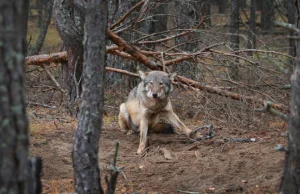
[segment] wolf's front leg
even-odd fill
[[[143,117],[140,122],[140,142],[139,147],[137,151],[137,155],[138,153],[139,155],[143,153],[147,145],[147,139],[148,127],[149,123],[147,118]]]
[[[192,130],[187,127],[179,118],[173,111],[170,112],[168,112],[167,116],[169,121],[174,125],[177,131],[181,133],[183,133],[181,132],[185,133],[189,138],[192,132]],[[179,130],[181,131],[178,131]]]

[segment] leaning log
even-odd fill
[[[263,106],[266,102],[266,100],[257,98],[250,96],[241,95],[237,93],[231,92],[214,87],[205,85],[203,85],[200,83],[182,76],[177,76],[177,81],[182,84],[188,87],[193,88],[194,88],[211,93],[223,96],[228,97],[235,100],[241,100],[246,101],[249,103],[257,103]],[[44,55],[30,56],[26,58],[26,64],[29,65],[34,65],[43,66],[44,63],[56,62],[62,62],[67,60],[66,53],[67,52],[59,52],[61,53],[56,53],[48,55]],[[106,67],[106,71],[115,72],[123,74],[134,77],[138,77],[138,74],[133,73],[128,71],[109,67]],[[272,103],[272,106],[276,109],[287,112],[289,108],[284,105],[280,104]]]
[[[30,56],[26,57],[26,64],[29,65],[43,66],[43,64],[48,63],[57,63],[66,62],[67,60],[67,52],[65,51],[56,53],[48,54],[38,55]]]

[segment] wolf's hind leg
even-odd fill
[[[173,125],[172,125],[169,123],[165,121],[159,121],[159,122],[152,126],[151,127],[150,132],[154,133],[158,133],[169,134],[174,133],[175,129],[174,129]]]
[[[118,120],[120,127],[125,131],[123,132],[128,132],[129,128],[129,121],[130,123],[129,118],[130,120],[129,116],[130,117],[129,113],[128,113],[126,108],[125,103],[122,103],[120,106],[120,110],[118,118]]]

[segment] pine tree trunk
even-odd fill
[[[1,1],[0,6],[0,62],[0,143],[0,194],[14,193],[15,194],[28,194],[27,174],[29,142],[28,133],[28,122],[26,114],[24,83],[24,71],[26,47],[27,20],[29,1],[27,0],[11,0],[9,1]]]
[[[238,0],[231,0],[231,15],[230,20],[231,18],[230,27],[230,46],[233,51],[234,49],[234,51],[239,49],[239,18],[240,14],[239,11],[240,5],[240,1]],[[229,74],[232,79],[237,80],[239,79],[239,70],[237,65],[238,63],[238,59],[235,59],[235,61],[231,63],[231,64],[229,68]]]
[[[46,3],[46,7],[44,16],[43,21],[40,26],[40,32],[36,42],[34,46],[29,50],[28,55],[37,55],[40,51],[43,45],[48,29],[48,27],[50,23],[52,15],[53,1],[54,0],[48,0],[48,1],[44,3]]]
[[[300,43],[298,40],[296,46],[297,47],[296,54],[296,63],[294,71],[291,77],[291,98],[290,115],[288,123],[289,127],[288,128],[288,150],[285,157],[285,163],[283,176],[280,188],[280,194],[295,194],[299,193],[300,185],[300,110],[300,67]],[[297,8],[298,17],[299,19],[300,4],[300,0],[296,0],[297,4],[296,10]],[[300,28],[300,21],[297,21],[297,27]]]
[[[295,6],[294,4],[295,0],[286,0],[288,12],[288,23],[293,24],[295,24]],[[296,43],[295,39],[291,38],[289,40],[289,54],[292,56],[296,56]],[[292,37],[296,35],[297,34],[293,31],[292,32],[291,30],[289,35]]]
[[[82,92],[82,84],[81,80],[83,67],[83,33],[84,13],[84,9],[82,5],[80,5],[81,1],[79,0],[71,1],[73,0],[54,0],[53,15],[55,19],[57,28],[60,35],[62,39],[67,52],[68,60],[68,67],[66,83],[68,95],[69,106],[69,110],[72,116],[76,116],[78,108],[77,104]]]
[[[228,5],[228,0],[216,0],[216,1],[218,5],[218,12],[221,14],[225,14],[229,6]]]
[[[84,47],[84,68],[83,77],[84,81],[83,85],[84,87],[81,106],[80,107],[78,126],[74,142],[72,154],[75,180],[75,189],[76,193],[84,194],[85,193],[96,194],[103,193],[100,181],[100,172],[98,164],[98,159],[99,139],[101,130],[103,109],[106,57],[106,35],[108,16],[107,0],[90,0],[87,2],[86,19],[85,46]]]
[[[275,15],[274,10],[274,0],[264,0],[260,2],[262,2],[261,19],[261,29],[266,32],[271,31],[273,30],[274,26]]]
[[[250,11],[250,17],[249,26],[248,37],[247,48],[250,49],[255,49],[256,47],[256,0],[251,0]],[[252,52],[249,52],[249,55],[252,55]]]

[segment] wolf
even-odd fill
[[[163,130],[164,127],[168,128],[172,130],[175,126],[175,131],[180,133],[184,133],[190,138],[193,134],[193,130],[189,129],[179,118],[174,112],[172,106],[170,99],[170,95],[173,89],[172,81],[176,78],[176,73],[167,74],[166,72],[160,71],[152,71],[148,73],[144,73],[143,71],[139,71],[139,75],[142,81],[129,93],[128,100],[120,105],[120,110],[118,118],[119,125],[123,130],[127,131],[131,130],[135,132],[140,132],[140,141],[138,149],[137,154],[143,154],[147,145],[147,135],[149,130],[158,131]],[[159,117],[165,117],[171,123],[172,127],[163,124],[159,122]]]

